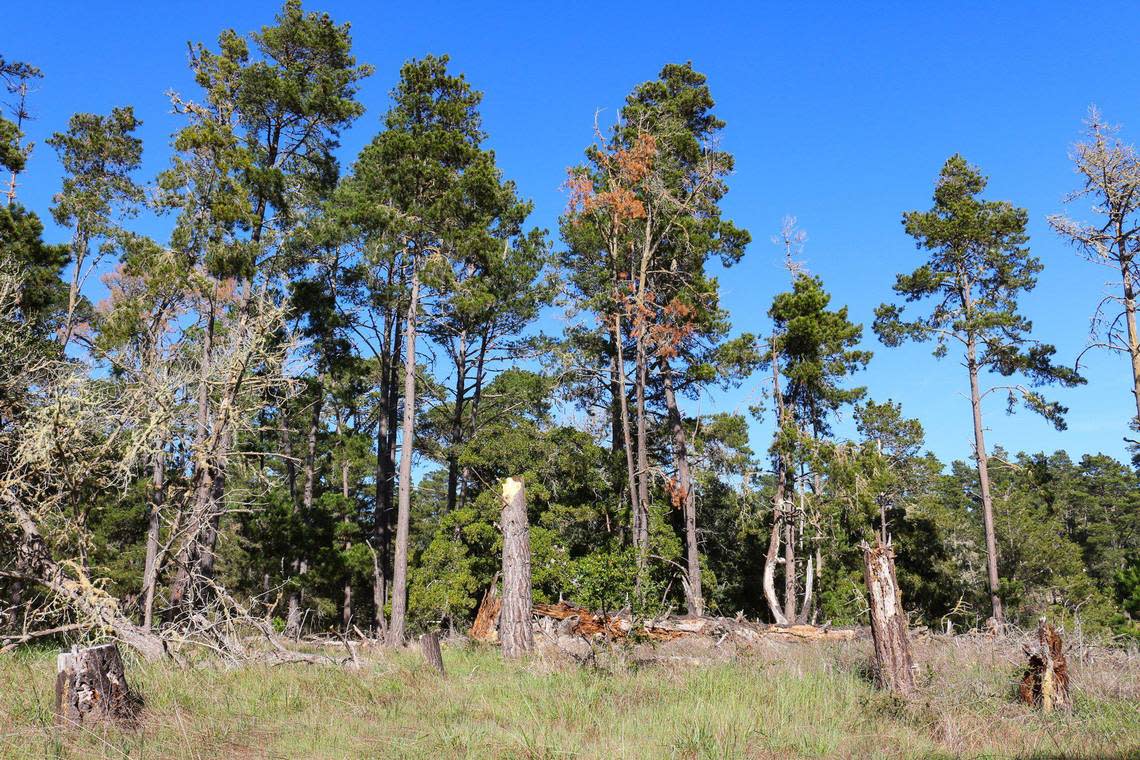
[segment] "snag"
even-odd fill
[[[74,648],[69,652],[61,652],[57,658],[57,676],[55,688],[55,713],[57,725],[78,726],[100,722],[110,722],[128,728],[136,727],[142,701],[128,686],[121,657],[117,645],[110,643],[83,649]]]
[[[442,676],[446,675],[445,669],[442,657],[438,634],[434,632],[422,634],[420,641],[422,652],[426,661]]]
[[[531,563],[526,498],[522,479],[508,478],[503,483],[502,531],[503,535],[502,566],[503,582],[503,595],[500,613],[500,627],[499,634],[503,656],[509,658],[519,657],[531,651],[534,645],[532,624]]]
[[[912,658],[909,647],[907,620],[896,578],[893,550],[877,538],[874,547],[863,543],[865,580],[869,591],[871,627],[875,653],[876,681],[880,687],[897,693],[905,697],[912,693],[915,687]]]
[[[1019,689],[1021,698],[1025,704],[1039,708],[1045,713],[1051,712],[1054,708],[1069,709],[1071,705],[1067,664],[1063,651],[1062,639],[1053,626],[1047,623],[1043,616],[1039,622],[1036,645],[1024,644],[1023,649],[1029,661]]]

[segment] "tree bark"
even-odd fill
[[[1020,696],[1025,704],[1038,708],[1047,713],[1055,709],[1069,709],[1071,705],[1068,671],[1061,638],[1053,627],[1042,617],[1039,622],[1036,645],[1023,645],[1023,650],[1030,661],[1019,688]]]
[[[374,563],[373,596],[375,624],[378,632],[385,633],[387,629],[386,605],[388,597],[391,533],[393,475],[395,468],[395,436],[398,399],[398,385],[396,381],[397,358],[401,349],[399,315],[393,310],[387,310],[384,322],[384,353],[381,358],[379,393],[381,400],[376,439],[377,455],[375,483],[375,508],[373,532],[377,545]]]
[[[685,527],[688,585],[688,611],[690,615],[703,616],[703,596],[696,517],[696,495],[689,464],[686,434],[674,392],[671,368],[666,360],[662,360],[660,364],[667,410],[673,441],[673,451],[678,480],[677,488],[681,489],[683,515]]]
[[[435,632],[430,632],[422,635],[420,639],[421,649],[426,662],[442,676],[446,676],[446,673],[439,641],[439,635]]]
[[[870,616],[876,663],[875,674],[877,684],[882,688],[895,692],[905,697],[913,693],[915,687],[913,667],[909,644],[906,613],[902,605],[901,593],[896,580],[893,550],[877,540],[874,547],[864,544],[864,572],[870,598]]]
[[[992,499],[988,471],[988,459],[985,446],[975,340],[971,335],[967,341],[967,365],[970,381],[976,457],[983,512],[984,531],[987,554],[987,572],[993,616],[998,625],[1005,624],[1002,603],[999,593],[998,561]]]
[[[633,447],[629,422],[628,402],[626,393],[627,381],[625,372],[620,315],[615,313],[614,318],[613,335],[616,351],[614,359],[614,365],[617,377],[617,390],[618,410],[621,420],[622,443],[626,459],[628,487],[631,509],[631,517],[635,546],[640,534],[640,511],[638,501],[636,469],[634,463]]]
[[[57,657],[57,672],[55,688],[55,716],[57,725],[77,727],[95,723],[112,723],[125,728],[132,728],[137,724],[142,700],[130,689],[126,679],[122,660],[116,645],[109,643],[102,645],[60,653]]]
[[[774,621],[779,625],[787,625],[792,621],[781,608],[775,589],[775,570],[781,538],[780,531],[788,523],[787,496],[787,474],[790,468],[787,458],[783,453],[777,453],[776,458],[777,482],[774,496],[772,526],[768,550],[766,554],[763,575],[763,589]],[[773,397],[777,406],[777,423],[782,426],[785,415],[780,385],[779,358],[776,348],[775,337],[770,342],[772,353],[771,364]]]
[[[161,638],[133,623],[123,616],[116,601],[104,592],[92,586],[88,578],[71,578],[52,557],[31,514],[10,490],[0,491],[0,498],[11,510],[23,534],[17,550],[19,565],[27,569],[26,579],[42,585],[66,606],[72,609],[80,623],[95,630],[109,630],[118,639],[134,649],[147,660],[157,660],[166,656],[166,648]]]
[[[637,334],[635,355],[636,365],[635,389],[636,395],[637,454],[637,479],[638,531],[635,537],[639,553],[639,564],[643,566],[647,560],[649,549],[649,481],[648,440],[645,393],[647,378],[647,369],[643,334],[643,329]]]
[[[416,364],[416,339],[419,281],[416,263],[413,261],[410,298],[405,323],[404,399],[401,451],[399,471],[396,538],[393,576],[392,611],[386,639],[389,646],[401,646],[405,639],[407,593],[407,574],[410,519],[410,508],[416,396],[415,382]]]
[[[143,605],[143,629],[149,631],[152,626],[153,609],[157,579],[157,564],[161,524],[161,509],[164,502],[165,490],[164,485],[165,451],[160,449],[156,455],[152,467],[152,497],[149,511],[145,561],[142,587]]]
[[[504,658],[519,658],[533,649],[531,572],[531,562],[526,497],[522,480],[508,477],[503,484],[502,530],[503,534],[502,566],[503,590],[500,614],[499,636]]]
[[[460,334],[459,345],[456,355],[456,379],[455,396],[451,424],[451,437],[448,455],[448,473],[446,511],[451,512],[456,508],[458,501],[459,472],[458,451],[463,439],[463,429],[467,366],[466,356],[467,348],[467,335],[465,331]]]
[[[1131,268],[1127,263],[1122,262],[1121,267],[1126,327],[1129,353],[1131,362],[1133,385],[1133,393],[1136,406],[1136,424],[1140,427],[1140,336],[1137,331],[1136,300],[1135,285]]]
[[[790,622],[796,620],[796,598],[797,594],[796,571],[796,550],[795,546],[796,532],[795,515],[790,513],[787,507],[792,501],[785,501],[784,524],[784,569],[785,573],[784,594],[784,616]]]

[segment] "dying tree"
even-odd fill
[[[1084,222],[1059,214],[1049,216],[1049,223],[1055,231],[1079,250],[1086,260],[1109,268],[1119,286],[1115,293],[1103,297],[1096,307],[1091,319],[1090,348],[1100,348],[1127,354],[1130,360],[1132,388],[1136,409],[1132,424],[1134,430],[1140,430],[1140,335],[1137,328],[1137,289],[1140,285],[1140,265],[1136,256],[1140,248],[1140,160],[1133,146],[1123,143],[1117,135],[1118,129],[1105,123],[1099,111],[1091,108],[1085,138],[1073,146],[1071,156],[1082,187],[1066,196],[1066,203],[1072,203],[1086,198],[1091,201],[1091,209],[1100,219],[1096,222]]]
[[[1032,322],[1018,311],[1018,296],[1033,289],[1043,265],[1027,248],[1027,212],[1007,202],[980,199],[988,180],[960,155],[953,155],[944,165],[936,183],[931,210],[903,213],[903,225],[928,259],[911,273],[898,275],[893,290],[908,303],[928,300],[934,303],[929,313],[906,320],[902,304],[881,304],[876,310],[875,331],[884,345],[897,346],[906,341],[935,341],[934,357],[944,358],[954,346],[968,375],[978,476],[987,554],[987,571],[993,616],[998,623],[1004,623],[987,450],[984,437],[983,402],[991,393],[1006,392],[1008,413],[1019,401],[1061,430],[1065,428],[1065,406],[1047,400],[1036,388],[1052,382],[1071,387],[1085,382],[1076,371],[1053,364],[1054,347],[1031,338]],[[980,378],[985,370],[1010,380],[984,389]]]
[[[741,259],[749,234],[722,217],[721,204],[734,159],[716,143],[724,122],[713,113],[714,103],[705,77],[689,65],[670,64],[662,68],[659,78],[637,86],[629,96],[612,131],[587,150],[587,163],[569,171],[570,205],[561,228],[570,248],[565,259],[575,291],[575,309],[594,311],[603,327],[601,365],[608,365],[613,437],[624,449],[633,541],[643,567],[649,555],[649,510],[653,480],[662,468],[650,464],[652,403],[664,403],[670,443],[665,457],[674,473],[662,477],[670,502],[682,512],[687,558],[683,584],[690,613],[701,614],[704,606],[697,525],[697,488],[692,472],[691,433],[677,401],[680,394],[698,396],[702,387],[730,376],[727,363],[717,363],[729,326],[719,303],[718,282],[707,274],[706,265],[715,255],[727,267]],[[631,427],[628,388],[632,384],[633,423]],[[632,379],[625,365],[632,359]]]

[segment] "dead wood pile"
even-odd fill
[[[736,618],[712,617],[668,617],[636,621],[627,611],[614,614],[595,613],[585,608],[562,601],[556,604],[534,604],[533,611],[535,631],[550,636],[567,636],[621,640],[632,637],[656,641],[668,641],[691,636],[712,638],[719,642],[730,639],[735,643],[756,643],[763,639],[790,641],[848,641],[855,638],[855,631],[850,629],[833,629],[826,626],[799,625],[777,626]],[[469,634],[473,639],[493,642],[497,640],[497,598],[489,591],[485,596]]]

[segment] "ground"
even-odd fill
[[[520,663],[504,664],[495,649],[485,645],[445,643],[446,679],[428,668],[416,650],[358,649],[360,667],[302,664],[223,667],[215,663],[182,668],[128,661],[129,677],[146,702],[143,724],[137,731],[57,729],[52,720],[54,650],[29,650],[0,657],[0,757],[133,758],[523,758],[1066,757],[1111,758],[1140,757],[1140,656],[1097,647],[1071,647],[1069,657],[1075,691],[1073,713],[1042,716],[1015,702],[1021,660],[1016,639],[920,637],[915,646],[920,669],[920,694],[906,705],[874,689],[868,678],[869,641],[838,644],[768,642],[740,651],[689,641],[603,651],[585,663],[548,653]],[[340,660],[345,651],[327,650]]]

